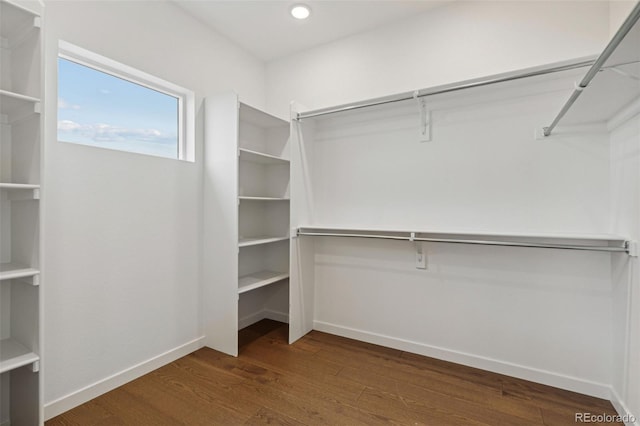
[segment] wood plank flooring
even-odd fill
[[[287,344],[288,329],[286,324],[265,320],[240,331],[240,356],[235,358],[204,348],[46,422],[47,426],[72,425],[92,426],[115,425],[368,425],[386,424],[432,425],[575,425],[575,413],[616,414],[610,402],[497,374],[314,331],[292,345]]]

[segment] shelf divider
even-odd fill
[[[39,356],[28,349],[17,341],[10,339],[4,339],[0,341],[0,373],[4,373],[30,364],[33,364],[32,370],[37,371],[38,369]]]
[[[5,124],[12,123],[33,114],[40,113],[40,99],[25,95],[4,90],[0,90],[0,114],[8,116]]]
[[[290,160],[277,156],[256,151],[243,148],[239,148],[240,161],[247,161],[262,164],[289,164]]]
[[[270,271],[261,271],[259,272],[239,277],[238,292],[240,294],[259,288],[278,282],[285,279],[289,278],[289,273],[276,272]]]
[[[266,197],[246,196],[238,196],[239,200],[256,201],[289,201],[289,198],[277,197]]]
[[[238,247],[244,247],[258,245],[267,244],[276,242],[289,240],[289,236],[282,236],[278,237],[272,236],[259,236],[257,237],[244,237],[239,239]]]
[[[33,285],[38,285],[36,277],[41,272],[37,269],[20,265],[13,263],[2,263],[0,266],[0,281],[22,278],[34,277],[34,281]]]

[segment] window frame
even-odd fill
[[[170,96],[177,98],[178,102],[178,158],[160,157],[150,154],[142,153],[112,148],[122,152],[136,153],[153,157],[195,162],[195,97],[194,92],[152,75],[62,40],[59,40],[57,58],[68,60],[95,70]]]

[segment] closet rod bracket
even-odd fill
[[[427,108],[426,99],[424,96],[420,97],[420,90],[413,91],[413,98],[418,102],[419,108],[420,119],[419,128],[419,142],[427,142],[431,141],[431,111]]]
[[[626,241],[625,243],[625,247],[627,252],[629,256],[634,257],[638,257],[638,242],[636,241]]]

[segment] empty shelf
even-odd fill
[[[264,236],[260,236],[256,237],[245,237],[239,239],[239,247],[243,247],[271,243],[275,242],[288,240],[290,238],[287,236],[282,237]]]
[[[269,197],[265,197],[245,196],[239,196],[240,201],[241,200],[247,200],[252,201],[250,200],[257,201],[287,201],[290,199],[289,198]]]
[[[40,100],[32,97],[3,90],[0,90],[0,114],[7,115],[9,124],[10,123],[32,114],[40,112]]]
[[[40,186],[33,184],[0,183],[0,190],[9,190],[9,200],[23,200],[40,199]]]
[[[239,118],[241,122],[245,122],[264,129],[280,127],[289,127],[289,122],[280,118],[252,107],[244,103],[240,103],[240,111]]]
[[[4,263],[0,265],[0,280],[6,280],[20,278],[30,277],[35,276],[39,274],[39,270],[34,268],[28,267],[23,266],[12,263]]]
[[[238,285],[238,293],[241,294],[285,279],[289,277],[289,273],[284,273],[268,271],[263,271],[240,277]]]
[[[290,160],[268,154],[250,150],[242,148],[239,149],[240,155],[240,161],[246,161],[261,164],[289,164]]]
[[[39,16],[33,12],[18,6],[4,2],[0,2],[0,38],[7,40],[8,47],[11,48],[19,43],[27,37],[30,32],[34,29],[40,28],[41,23]]]
[[[6,183],[0,183],[0,189],[18,189],[16,190],[25,189],[39,189],[41,185],[29,184],[28,184]]]
[[[17,368],[34,363],[39,361],[39,356],[32,352],[21,344],[12,339],[4,339],[0,341],[0,373],[8,372]]]

